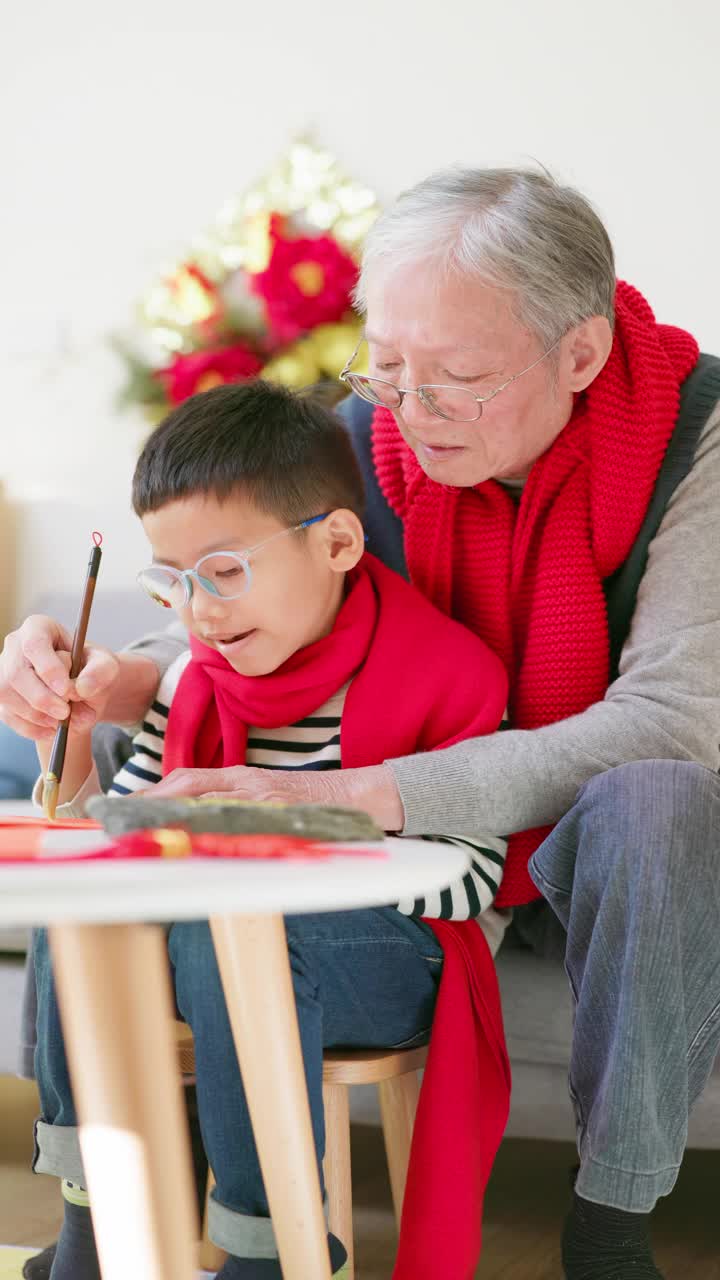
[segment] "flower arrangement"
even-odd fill
[[[379,211],[373,192],[341,174],[332,155],[302,139],[293,143],[272,172],[258,186],[226,205],[212,229],[194,243],[186,255],[153,284],[139,307],[139,330],[130,341],[116,339],[114,345],[123,360],[127,376],[120,402],[139,406],[154,420],[193,394],[219,384],[261,376],[295,388],[335,380],[360,337],[359,320],[352,310],[351,294],[357,278],[357,263],[364,236]]]

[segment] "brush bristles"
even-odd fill
[[[43,812],[45,817],[52,822],[55,818],[58,798],[59,784],[58,780],[54,774],[50,773],[44,778],[43,793]]]

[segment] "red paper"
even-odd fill
[[[343,856],[385,857],[383,851],[353,844],[341,846],[290,835],[255,834],[229,835],[210,833],[188,833],[180,829],[142,830],[113,838],[110,843],[100,824],[89,820],[69,820],[54,822],[35,817],[0,820],[0,864],[36,862],[74,862],[80,860],[153,858],[180,859],[188,858],[289,859],[315,860]],[[75,848],[68,848],[67,840],[53,847],[55,833],[73,830],[98,833],[100,842],[97,848],[86,837],[79,839]]]

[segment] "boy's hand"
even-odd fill
[[[294,770],[288,771],[242,766],[217,769],[176,769],[145,793],[153,796],[176,797],[204,796],[220,800],[233,798],[256,802],[275,802],[347,807],[366,811],[384,831],[401,831],[405,821],[402,801],[391,769],[386,764],[329,772]]]
[[[109,695],[120,673],[120,663],[109,650],[89,646],[85,649],[83,667],[76,681],[69,679],[71,637],[65,628],[47,616],[33,615],[26,620],[18,630],[7,636],[0,658],[0,719],[22,736],[38,741],[51,738],[72,707],[71,731],[88,734],[102,714]]]

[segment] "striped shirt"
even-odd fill
[[[245,763],[249,766],[287,770],[327,770],[341,768],[340,726],[348,684],[311,715],[287,727],[272,729],[249,728]],[[490,907],[499,888],[504,866],[506,842],[496,837],[488,836],[475,840],[449,835],[424,837],[429,840],[459,845],[469,852],[473,864],[463,879],[421,899],[406,899],[395,905],[403,914],[458,920],[475,918]],[[170,707],[182,675],[192,655],[187,651],[178,657],[163,677],[155,699],[134,739],[131,756],[115,777],[107,794],[123,796],[152,785],[161,779],[164,743]]]

